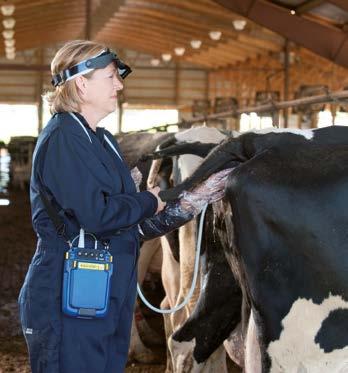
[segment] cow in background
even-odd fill
[[[191,189],[213,173],[224,168],[236,167],[227,181],[223,213],[218,216],[219,223],[217,227],[234,277],[239,283],[243,294],[244,318],[247,322],[245,338],[245,369],[246,373],[281,372],[346,372],[348,368],[348,253],[347,237],[348,211],[346,207],[348,200],[348,128],[335,126],[316,130],[296,131],[273,130],[266,134],[247,133],[236,139],[228,139],[212,151],[196,171],[178,187],[162,193],[162,198],[166,200],[176,199],[182,191]],[[191,340],[197,338],[205,324],[197,316],[195,326],[191,320]],[[171,337],[175,341],[181,342],[186,324]]]
[[[152,134],[145,132],[139,132],[128,134],[121,134],[116,137],[121,149],[124,157],[129,168],[138,167],[144,177],[140,186],[143,191],[146,187],[146,181],[151,165],[151,161],[143,159],[143,155],[153,152],[159,144],[165,141],[173,135],[161,132]],[[149,348],[145,345],[143,341],[148,342],[147,345],[156,345],[163,342],[161,336],[154,332],[147,323],[141,312],[139,305],[136,303],[131,332],[131,339],[129,353],[129,361],[137,361],[143,363],[149,363],[158,361],[158,356]],[[161,272],[162,262],[162,251],[160,239],[157,238],[143,243],[140,252],[138,263],[138,281],[140,285],[143,283],[145,276],[148,271]],[[161,180],[168,179],[165,175],[165,170],[161,170]]]

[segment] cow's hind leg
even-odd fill
[[[166,354],[167,357],[166,362],[166,368],[165,373],[172,373],[174,372],[173,367],[171,356],[168,346],[168,342],[169,338],[173,332],[172,325],[170,317],[171,316],[167,314],[163,314],[164,323],[165,335],[165,339],[167,343]],[[164,309],[168,309],[170,306],[169,302],[167,297],[165,297],[163,301],[161,303],[161,308]]]
[[[247,332],[245,344],[245,373],[262,373],[261,354],[258,338],[257,326],[254,318],[253,311],[251,311]]]
[[[131,339],[129,351],[129,360],[144,363],[149,363],[154,362],[158,359],[151,349],[147,348],[144,344],[141,337],[142,336],[146,335],[148,340],[155,340],[154,344],[158,343],[159,336],[154,333],[147,323],[142,314],[137,303],[135,309],[133,316],[131,335]],[[154,240],[147,241],[141,246],[140,255],[138,263],[138,282],[142,284],[151,262],[156,254],[161,249],[159,238]]]

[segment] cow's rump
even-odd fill
[[[348,330],[348,311],[333,316],[340,310],[348,309],[348,146],[336,145],[293,145],[285,147],[272,147],[260,152],[251,159],[238,167],[230,176],[226,192],[226,196],[232,207],[236,246],[240,256],[240,269],[243,273],[244,286],[250,299],[259,336],[263,371],[280,372],[306,371],[311,372],[341,372],[348,360],[348,337],[342,330]]]

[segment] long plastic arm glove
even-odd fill
[[[142,240],[149,240],[166,234],[176,229],[185,224],[199,214],[206,204],[215,202],[223,198],[224,194],[226,180],[232,169],[226,169],[210,176],[207,180],[190,192],[185,191],[180,196],[178,200],[167,204],[164,210],[150,218],[148,218],[140,224],[140,232]]]

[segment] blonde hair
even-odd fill
[[[75,65],[84,60],[94,56],[106,49],[106,46],[92,41],[84,40],[74,40],[67,43],[61,48],[57,52],[51,63],[51,71],[52,75],[55,75],[66,69],[70,68]],[[80,112],[80,105],[83,101],[75,81],[76,80],[72,79],[59,86],[55,87],[55,91],[47,92],[43,97],[48,102],[51,114],[54,114],[60,112]],[[84,77],[89,78],[93,75],[94,71],[84,74]]]

